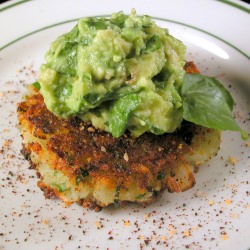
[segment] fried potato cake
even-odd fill
[[[38,185],[44,192],[46,198],[56,196],[68,203],[77,202],[83,206],[98,210],[111,204],[121,206],[128,202],[134,202],[146,205],[155,200],[166,189],[170,192],[181,192],[191,188],[195,184],[194,169],[209,159],[217,153],[220,143],[220,132],[183,121],[182,127],[174,133],[161,135],[155,135],[146,133],[136,139],[126,133],[119,138],[114,138],[109,133],[96,129],[89,123],[84,122],[78,118],[63,119],[56,116],[47,109],[42,96],[34,87],[30,87],[30,92],[24,101],[18,104],[17,110],[23,142],[22,154],[31,162],[31,168],[36,168],[39,178]]]

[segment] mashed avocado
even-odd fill
[[[167,30],[156,25],[154,21],[148,16],[137,16],[134,10],[130,15],[126,15],[122,12],[116,13],[109,18],[100,18],[90,17],[80,19],[75,27],[69,32],[57,38],[52,44],[46,55],[46,63],[41,66],[39,80],[41,91],[48,109],[64,119],[71,116],[77,116],[86,121],[91,121],[93,126],[109,132],[116,137],[121,136],[127,128],[134,136],[138,136],[145,132],[150,132],[156,134],[161,134],[175,131],[182,121],[183,117],[182,100],[180,94],[184,73],[183,66],[184,66],[185,46],[178,40],[170,35]]]

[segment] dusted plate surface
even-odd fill
[[[221,149],[216,157],[202,166],[196,176],[197,182],[193,189],[179,194],[164,193],[162,199],[145,208],[133,204],[119,209],[108,207],[97,213],[75,204],[67,207],[58,199],[46,200],[36,185],[37,178],[34,170],[28,170],[29,166],[20,153],[21,139],[17,128],[16,105],[26,90],[26,86],[37,79],[39,67],[50,44],[57,36],[69,30],[76,24],[76,20],[83,16],[108,16],[112,13],[122,10],[128,14],[132,8],[136,8],[138,14],[152,15],[158,24],[169,29],[170,33],[184,42],[187,47],[187,60],[193,60],[204,74],[217,77],[231,92],[236,102],[234,114],[241,127],[250,133],[250,38],[249,34],[250,20],[250,6],[239,1],[157,0],[133,0],[124,1],[108,0],[104,1],[98,0],[87,1],[83,0],[50,0],[43,1],[12,1],[0,6],[0,132],[0,249],[137,249],[218,249],[239,249],[246,250],[250,248],[250,139],[242,141],[238,133],[223,132],[222,137]]]

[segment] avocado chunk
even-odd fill
[[[114,137],[119,137],[128,129],[133,136],[138,136],[146,132],[161,134],[174,131],[179,127],[182,121],[183,113],[182,101],[180,97],[180,91],[185,73],[183,69],[186,49],[182,42],[170,35],[167,29],[159,27],[149,16],[137,16],[134,9],[128,16],[122,12],[115,13],[109,18],[85,17],[79,20],[76,26],[69,32],[58,37],[52,44],[45,56],[46,62],[41,66],[39,75],[40,91],[44,98],[47,108],[58,116],[64,118],[72,116],[77,116],[85,121],[91,121],[95,127],[111,133]]]

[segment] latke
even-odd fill
[[[35,88],[31,87],[30,93],[23,102],[19,103],[17,110],[23,142],[23,148],[22,152],[31,164],[31,168],[35,168],[39,177],[38,186],[43,190],[46,197],[56,196],[68,203],[77,202],[83,206],[98,210],[111,204],[118,206],[123,205],[128,202],[134,202],[146,205],[155,200],[166,189],[170,192],[181,192],[193,187],[195,183],[194,168],[208,160],[217,153],[220,143],[220,132],[183,121],[182,127],[174,133],[161,135],[155,135],[146,133],[137,138],[132,138],[128,132],[119,138],[114,138],[108,133],[97,129],[77,118],[63,119],[56,116],[47,109],[42,96]]]

